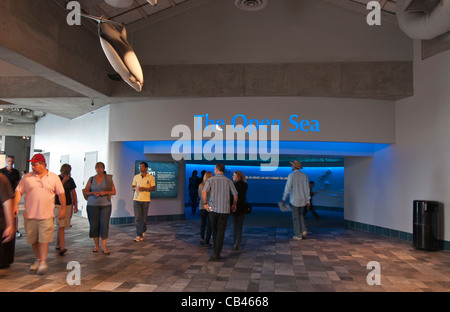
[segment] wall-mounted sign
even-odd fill
[[[163,162],[157,161],[135,160],[135,170],[134,168],[135,175],[139,173],[139,164],[144,161],[148,163],[148,173],[154,175],[156,184],[155,191],[151,191],[151,198],[177,198],[178,180],[178,162]]]

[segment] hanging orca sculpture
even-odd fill
[[[105,19],[103,16],[97,17],[86,14],[80,14],[81,16],[98,21],[98,33],[103,51],[111,65],[124,81],[137,91],[141,93],[144,81],[143,71],[136,55],[127,39],[127,34],[125,26],[113,21]],[[121,27],[121,32],[117,29]]]

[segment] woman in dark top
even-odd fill
[[[188,187],[190,200],[191,204],[191,215],[195,215],[196,208],[198,203],[198,187],[202,181],[202,179],[201,179],[197,176],[198,172],[197,170],[193,170],[192,175],[189,179],[189,183]]]
[[[244,174],[240,171],[234,171],[233,178],[234,184],[238,193],[238,198],[236,212],[232,213],[233,223],[234,245],[234,250],[239,250],[240,245],[242,236],[242,232],[245,215],[247,213],[246,200],[246,195],[248,187]]]
[[[65,219],[57,220],[58,228],[58,232],[56,244],[55,248],[58,250],[60,255],[64,255],[67,250],[64,243],[65,233],[65,228],[70,227],[71,220],[73,212],[77,213],[77,197],[75,189],[76,185],[74,181],[71,177],[71,166],[68,164],[62,164],[59,177],[63,185],[65,191],[66,205],[66,215]],[[58,196],[55,196],[55,216],[58,216],[61,207]]]

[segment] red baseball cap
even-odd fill
[[[32,163],[39,162],[44,162],[44,163],[46,162],[45,158],[43,154],[37,153],[39,154],[35,154],[32,158],[33,159],[28,160],[28,162],[34,162]]]

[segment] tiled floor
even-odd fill
[[[149,224],[146,241],[134,243],[134,225],[111,226],[108,246],[112,254],[92,253],[93,243],[88,237],[88,220],[76,216],[72,219],[73,227],[66,231],[68,253],[60,257],[54,250],[54,243],[50,247],[48,263],[50,268],[46,275],[41,276],[27,271],[34,260],[31,247],[26,245],[26,236],[16,240],[15,262],[8,268],[0,270],[0,291],[25,292],[188,292],[277,292],[322,291],[333,292],[450,291],[450,253],[445,251],[429,252],[413,250],[411,243],[345,228],[339,213],[321,212],[323,218],[317,222],[310,216],[307,220],[309,238],[301,241],[293,241],[290,215],[273,208],[254,208],[254,214],[247,216],[242,247],[240,251],[232,251],[231,228],[228,228],[223,253],[224,258],[220,261],[210,261],[211,249],[199,246],[199,217],[187,215],[187,220]],[[368,285],[366,276],[374,270],[366,266],[371,260],[380,263],[380,285]],[[66,267],[72,260],[80,264],[81,285],[68,285],[67,278],[69,273],[74,273],[73,267]],[[24,233],[21,221],[19,229]]]

